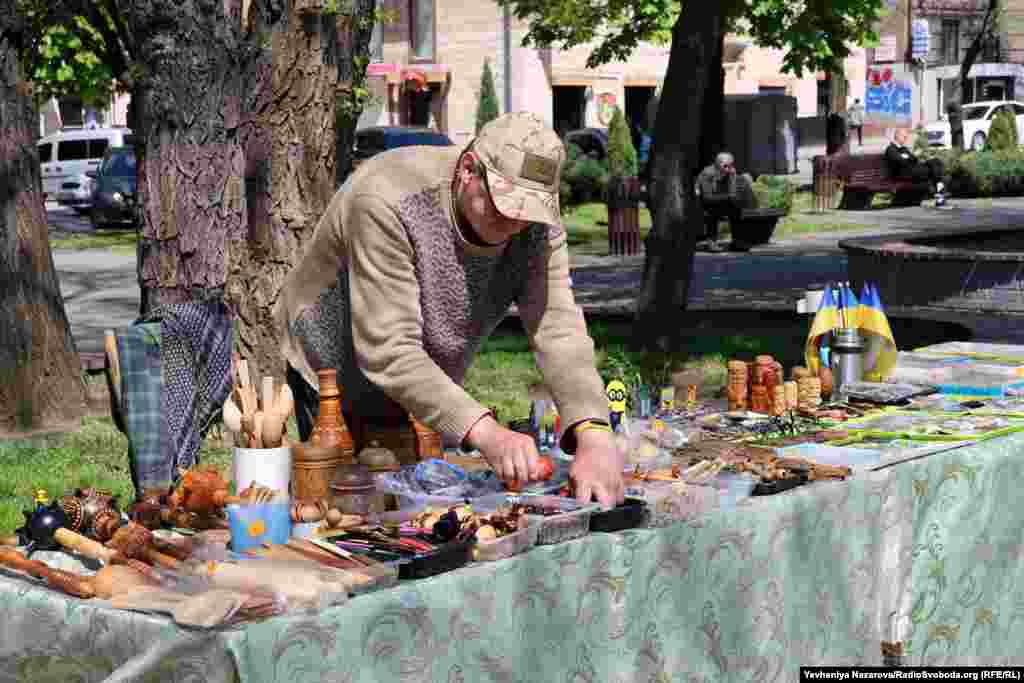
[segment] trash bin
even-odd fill
[[[750,173],[755,179],[761,175],[789,175],[797,172],[797,100],[793,96],[770,94],[754,94],[750,95],[726,95],[724,99],[724,113],[723,140],[724,148],[735,157],[737,171]]]

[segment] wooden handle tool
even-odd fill
[[[286,384],[281,386],[275,406],[275,411],[284,416],[285,420],[293,413],[294,407],[294,399],[293,394],[289,386]]]
[[[61,527],[55,531],[54,538],[62,547],[84,556],[106,564],[116,560],[116,551],[77,533]]]
[[[265,413],[270,411],[273,409],[274,399],[274,382],[273,377],[268,376],[264,376],[262,380],[261,395],[261,408]]]
[[[0,552],[0,563],[15,570],[21,571],[44,581],[50,586],[77,597],[87,599],[95,597],[96,593],[91,581],[87,578],[70,572],[52,568],[39,561],[28,559],[18,552],[4,547]]]
[[[281,440],[285,425],[285,417],[277,412],[268,412],[263,415],[263,419],[261,435],[261,440],[264,448],[277,448],[281,446]]]
[[[223,421],[228,430],[237,433],[241,431],[241,424],[242,412],[232,399],[228,398],[223,407],[222,412]]]

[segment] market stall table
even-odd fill
[[[66,597],[6,573],[0,576],[0,680],[65,681],[187,680],[222,681],[420,681],[691,680],[795,680],[800,665],[880,664],[880,641],[902,640],[907,664],[1022,665],[1024,635],[1024,506],[1015,504],[1024,478],[1024,435],[1016,434],[936,454],[840,482],[819,483],[663,528],[593,535],[565,544],[541,547],[505,561],[480,565],[351,599],[348,604],[318,613],[289,615],[217,633],[179,629],[169,619],[122,611]]]

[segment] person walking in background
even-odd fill
[[[848,123],[849,127],[856,129],[859,146],[863,146],[863,141],[862,134],[864,119],[864,108],[859,99],[855,98],[854,102],[849,108],[847,114]]]

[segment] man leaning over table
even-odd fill
[[[516,303],[541,371],[566,426],[561,446],[575,457],[570,473],[579,500],[611,506],[623,501],[623,460],[607,423],[607,401],[595,365],[594,346],[570,288],[567,238],[559,214],[559,183],[566,150],[556,134],[530,113],[509,113],[487,124],[467,147],[407,147],[384,152],[363,163],[335,195],[298,264],[287,277],[274,315],[280,327],[302,440],[307,440],[316,411],[316,369],[337,368],[347,412],[355,411],[365,421],[395,411],[395,404],[437,431],[479,451],[502,479],[511,483],[538,479],[541,470],[534,439],[501,426],[490,412],[462,388],[463,377],[480,345]]]

